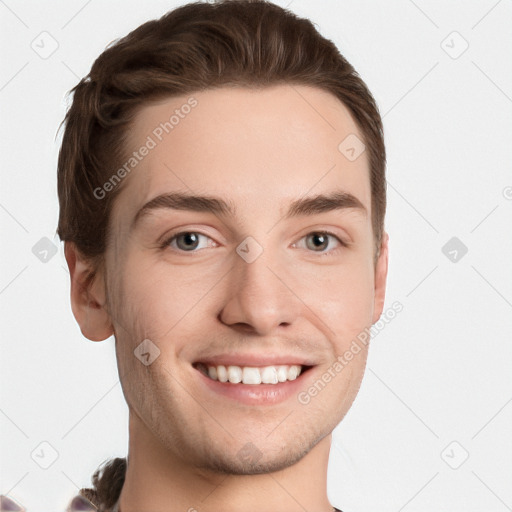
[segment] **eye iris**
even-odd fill
[[[190,233],[184,233],[178,236],[176,240],[178,246],[180,246],[179,240],[186,240],[188,244],[188,242],[192,241],[193,247],[189,246],[191,245],[186,245],[182,247],[179,248],[181,249],[188,250],[196,248],[198,242],[198,238],[197,234],[189,232]]]
[[[320,249],[321,248],[325,248],[328,242],[328,236],[324,234],[320,233],[316,233],[311,235],[312,238],[317,239],[315,240],[321,239],[320,243],[321,245]],[[317,245],[315,245],[312,247],[317,249],[320,247]]]

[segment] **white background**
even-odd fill
[[[512,509],[512,199],[512,4],[511,0],[453,1],[282,0],[277,3],[313,20],[322,34],[333,40],[365,80],[377,100],[384,119],[388,158],[388,226],[391,248],[386,308],[398,299],[405,308],[372,342],[366,376],[352,409],[334,433],[328,484],[330,501],[345,512],[473,512],[504,512]],[[0,0],[2,64],[0,74],[2,185],[0,192],[1,253],[0,298],[1,329],[0,494],[8,494],[32,512],[62,510],[104,460],[127,453],[127,409],[117,376],[113,338],[99,344],[83,339],[70,310],[69,278],[57,229],[56,163],[60,139],[55,137],[66,108],[65,93],[77,83],[109,42],[183,2],[172,1],[28,1]],[[44,264],[31,252],[34,245],[46,236],[59,251]],[[44,60],[32,48],[47,30],[60,46]],[[464,256],[453,263],[441,249],[454,236],[469,249]],[[59,456],[47,470],[39,466],[52,461],[53,449]],[[457,470],[450,467],[460,463],[467,451],[469,457]],[[466,43],[470,46],[455,59]]]

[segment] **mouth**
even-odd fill
[[[226,364],[220,364],[216,361],[206,362],[193,363],[194,372],[197,376],[198,386],[207,401],[227,400],[248,406],[276,406],[285,402],[290,404],[297,400],[300,392],[310,386],[315,376],[314,365],[288,364],[281,364],[257,366],[253,363],[249,366],[240,366],[221,361]],[[234,362],[232,357],[230,363]]]
[[[280,384],[296,380],[302,375],[310,370],[312,366],[294,364],[284,365],[252,366],[222,365],[215,365],[201,362],[193,363],[193,367],[210,380],[228,384],[239,385],[261,386],[266,384],[276,386]]]

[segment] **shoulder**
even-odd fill
[[[73,498],[66,509],[66,512],[118,512],[119,502],[116,502],[112,508],[108,507],[106,509],[104,505],[98,503],[95,499],[95,494],[93,490],[89,489],[83,489],[79,492],[81,493]],[[90,491],[89,493],[86,491]]]
[[[94,497],[93,495],[93,491],[89,489],[82,489],[79,495],[75,496],[70,502],[67,508],[66,507],[66,512],[97,512],[98,509],[93,502]]]

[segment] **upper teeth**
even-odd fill
[[[223,382],[250,384],[275,384],[289,380],[294,380],[300,375],[302,367],[299,365],[287,365],[260,367],[243,367],[231,365],[229,366],[220,365],[214,366],[206,365],[207,371],[210,378]]]

